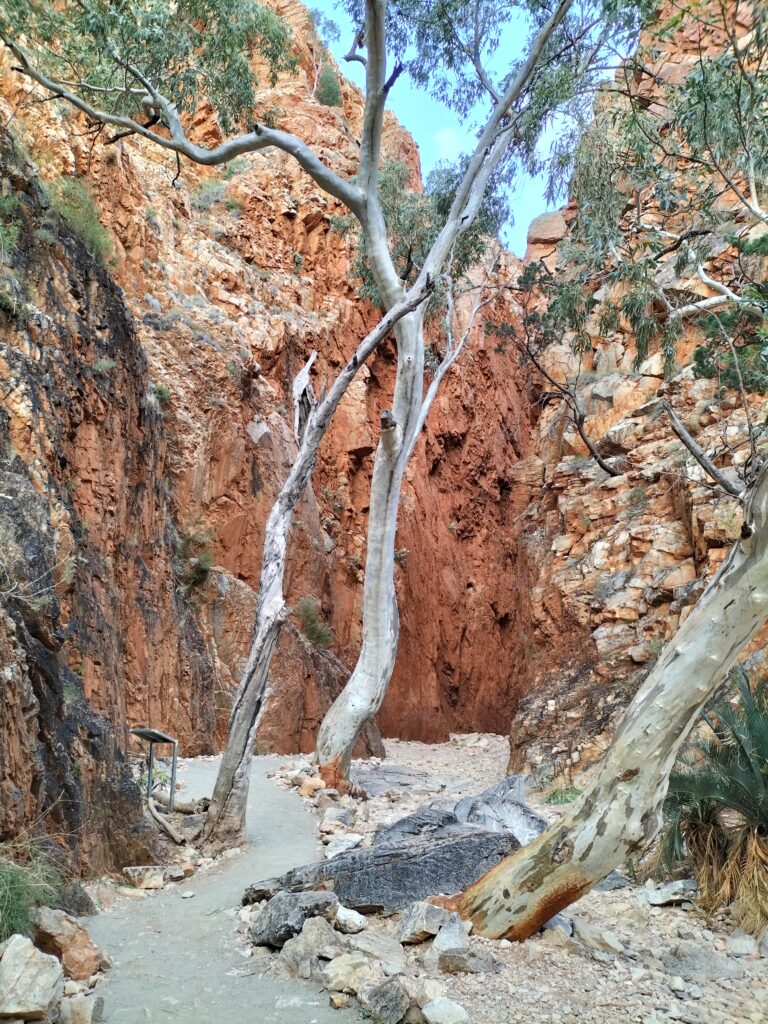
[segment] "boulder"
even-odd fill
[[[34,941],[38,948],[59,958],[67,976],[76,980],[85,980],[108,964],[97,946],[91,941],[87,931],[73,918],[63,911],[44,907],[34,910],[32,917]]]
[[[347,942],[351,948],[359,951],[379,961],[385,974],[390,976],[402,973],[405,969],[406,961],[404,952],[399,942],[392,937],[373,931],[366,931],[362,933],[349,936]]]
[[[444,973],[452,974],[465,973],[497,973],[501,970],[502,964],[495,956],[482,950],[473,950],[468,948],[440,950],[438,961],[438,967]]]
[[[736,957],[757,956],[759,952],[758,940],[753,936],[741,930],[736,930],[730,937],[728,941],[728,951],[730,955]]]
[[[471,1024],[471,1019],[463,1006],[451,999],[444,997],[439,997],[422,1006],[422,1013],[428,1024]]]
[[[14,935],[7,941],[0,963],[0,1018],[18,1017],[28,1020],[39,1020],[52,1015],[63,994],[64,978],[63,969],[58,959],[37,949],[29,939],[20,935]]]
[[[356,995],[365,984],[376,980],[376,974],[368,959],[360,952],[345,953],[331,960],[322,970],[322,982],[329,991],[347,992]]]
[[[361,914],[356,911],[343,906],[344,905],[338,905],[334,926],[336,929],[344,934],[356,934],[362,931],[366,928],[367,924],[366,918]]]
[[[692,900],[698,891],[696,881],[685,879],[673,881],[646,889],[639,894],[641,899],[653,906],[661,906],[678,904]]]
[[[320,791],[325,788],[325,784],[319,776],[311,776],[305,778],[300,785],[299,789],[300,795],[307,798],[311,798]]]
[[[620,954],[624,952],[624,946],[614,934],[606,930],[600,930],[587,923],[583,918],[573,917],[572,924],[573,936],[585,945],[593,949],[607,953]]]
[[[92,995],[78,995],[64,999],[61,1005],[58,1024],[99,1024],[103,1019],[104,1002],[103,997]]]
[[[159,889],[163,889],[165,882],[165,870],[162,866],[146,865],[140,866],[132,866],[123,868],[123,872],[135,888],[144,890]]]
[[[418,901],[408,906],[397,927],[396,936],[401,943],[408,944],[420,943],[437,934],[441,927],[448,919],[449,915],[446,910],[424,901]]]
[[[279,970],[292,977],[318,981],[322,980],[322,961],[332,960],[344,954],[347,950],[343,937],[334,930],[325,918],[315,917],[305,921],[300,934],[286,941],[277,958],[276,964]]]
[[[301,932],[305,921],[313,917],[322,917],[330,920],[335,917],[339,902],[334,893],[322,892],[290,893],[281,891],[269,901],[251,928],[251,940],[256,945],[267,945],[279,948],[289,939]]]
[[[325,851],[326,858],[334,857],[360,845],[362,841],[362,835],[354,833],[343,833],[334,836],[327,845]]]
[[[450,949],[454,950],[467,947],[467,936],[471,924],[463,921],[457,913],[453,912],[448,915],[447,919],[438,932],[433,943],[433,949],[438,951]]]
[[[375,1024],[400,1024],[409,1009],[411,1000],[407,991],[401,980],[396,977],[391,977],[378,984],[364,987],[358,994],[359,1001],[364,1010],[368,1012]]]

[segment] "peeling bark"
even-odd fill
[[[476,934],[522,940],[537,931],[546,920],[579,898],[625,859],[636,856],[658,834],[669,775],[679,750],[707,701],[768,617],[768,466],[764,466],[745,504],[745,523],[741,538],[665,650],[628,709],[590,787],[564,818],[533,842],[500,863],[452,903],[463,917],[472,920]]]

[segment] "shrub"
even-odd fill
[[[553,805],[560,805],[572,802],[583,792],[578,787],[572,786],[567,787],[556,787],[552,789],[545,799],[545,803]]]
[[[21,221],[18,214],[19,208],[18,200],[15,195],[0,195],[0,264],[6,262],[9,254],[16,246],[21,228]]]
[[[165,404],[170,398],[170,392],[167,386],[160,384],[153,384],[153,392],[157,399],[161,404]]]
[[[107,373],[114,369],[117,364],[115,359],[110,357],[101,357],[93,365],[94,371]]]
[[[317,604],[312,597],[304,597],[297,604],[295,610],[299,623],[300,632],[308,642],[318,649],[324,649],[328,647],[333,637],[329,626],[319,618]]]
[[[199,212],[204,212],[210,209],[214,204],[222,201],[225,193],[225,187],[221,182],[213,179],[203,181],[198,191],[191,196],[190,200],[192,208]]]
[[[337,75],[329,64],[325,64],[320,71],[318,78],[316,93],[316,97],[319,103],[331,107],[338,107],[342,106],[342,94]]]
[[[69,224],[90,254],[102,265],[106,265],[112,254],[112,245],[108,232],[100,222],[96,205],[88,186],[81,178],[59,178],[51,187],[49,197],[56,210]]]
[[[744,672],[740,672],[737,688],[730,687],[702,713],[702,729],[684,751],[670,777],[669,788],[664,807],[665,824],[659,856],[665,866],[674,866],[687,859],[698,878],[701,905],[709,910],[729,906],[743,928],[758,936],[768,929],[768,686],[765,681],[753,693]]]
[[[51,860],[38,845],[28,839],[0,845],[0,943],[14,934],[29,934],[31,925],[31,912],[36,907],[42,905],[53,898],[61,881],[60,873]]]

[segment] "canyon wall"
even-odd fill
[[[740,393],[694,373],[693,353],[706,337],[701,317],[688,319],[677,343],[675,372],[666,377],[658,342],[638,366],[637,341],[625,316],[607,333],[603,314],[608,303],[619,310],[621,291],[595,287],[595,304],[586,326],[586,353],[576,355],[567,338],[544,353],[545,367],[555,379],[573,381],[586,415],[585,429],[600,453],[622,471],[609,477],[590,456],[566,408],[539,377],[539,412],[529,455],[513,469],[524,508],[513,525],[520,563],[527,567],[530,626],[525,696],[515,709],[511,727],[511,770],[534,770],[543,777],[570,777],[600,756],[637,687],[722,562],[744,523],[740,504],[711,482],[674,432],[660,400],[670,403],[695,441],[737,486],[751,456],[745,406],[758,431],[768,412],[768,403],[762,395]],[[691,18],[680,21],[661,45],[655,37],[646,71],[632,76],[630,87],[644,107],[662,103],[665,86],[683,81],[704,54],[719,52],[727,40],[722,28]],[[759,282],[767,278],[768,260],[754,255],[747,264],[726,237],[755,237],[764,231],[722,181],[718,205],[723,227],[711,232],[703,261],[717,280],[736,282],[748,269]],[[577,208],[573,206],[538,218],[530,227],[526,263],[544,260],[557,276],[568,277],[569,244]],[[699,277],[695,263],[680,268],[676,245],[658,259],[657,282],[683,305],[720,294]],[[655,191],[651,186],[640,195],[629,190],[621,231],[631,240],[638,224],[663,223]],[[765,674],[766,629],[748,649],[745,668],[757,678]],[[751,28],[750,8],[726,6],[737,39],[746,37]],[[598,100],[598,111],[626,101],[614,92]],[[662,6],[658,15],[661,24],[676,11]]]
[[[128,749],[130,726],[151,725],[179,737],[186,756],[219,750],[253,626],[264,521],[294,454],[292,380],[316,348],[316,387],[334,375],[377,317],[350,276],[354,244],[336,220],[343,212],[283,153],[258,153],[216,172],[203,171],[133,138],[110,144],[62,103],[36,104],[34,89],[6,66],[0,82],[0,114],[13,130],[4,136],[3,194],[13,196],[20,242],[4,261],[0,340],[6,449],[14,503],[0,507],[6,607],[42,645],[55,682],[45,686],[11,658],[3,721],[0,783],[14,794],[0,832],[6,835],[53,803],[65,785],[88,799],[79,746],[47,735],[70,721],[72,707],[88,709],[116,749]],[[455,729],[505,731],[523,680],[514,626],[523,601],[511,532],[513,468],[527,452],[528,403],[496,338],[481,322],[436,403],[407,475],[398,536],[398,590],[401,602],[401,646],[392,687],[378,721],[385,734],[438,741]],[[314,598],[333,635],[328,651],[305,641],[294,618],[283,631],[257,736],[262,751],[312,750],[318,722],[344,682],[359,648],[368,487],[381,410],[391,403],[395,351],[390,342],[364,369],[346,397],[324,444],[314,480],[294,516],[286,581],[287,601]],[[324,107],[312,95],[313,61],[307,10],[293,2],[276,5],[294,29],[300,68],[258,94],[259,109],[316,147],[339,174],[354,173],[362,105],[359,91],[343,82],[343,108]],[[99,265],[61,214],[60,186],[75,176],[88,183],[110,250]],[[384,132],[385,158],[402,162],[419,187],[419,150],[389,113]],[[191,131],[205,144],[220,138],[215,111],[202,108]],[[382,753],[379,730],[371,726],[359,750]],[[502,299],[485,319],[507,322],[515,311]],[[42,765],[52,743],[61,761],[53,774]]]
[[[1,476],[0,515],[0,649],[5,656],[0,721],[0,839],[46,812],[87,869],[141,855],[140,805],[122,757],[133,725],[151,725],[179,737],[185,756],[220,750],[253,625],[264,521],[295,452],[291,383],[314,349],[316,388],[334,375],[376,319],[351,277],[355,241],[341,224],[342,207],[319,190],[286,153],[259,152],[218,171],[204,171],[133,138],[110,143],[62,103],[38,104],[29,85],[5,65],[0,84],[3,196],[16,196],[21,241],[0,267]],[[651,401],[669,395],[699,444],[715,448],[724,429],[737,441],[745,431],[739,403],[693,375],[689,362],[696,332],[683,339],[677,376],[664,380],[659,352],[634,368],[635,342],[626,324],[605,336],[590,322],[591,354],[577,376],[589,432],[605,454],[622,459],[623,475],[607,478],[589,458],[562,405],[548,401],[494,325],[518,323],[519,311],[507,297],[489,307],[437,399],[406,476],[399,522],[397,584],[403,622],[392,689],[358,751],[382,753],[380,735],[443,741],[450,731],[512,730],[512,767],[565,776],[597,757],[640,680],[721,560],[742,524],[733,502],[713,494]],[[338,411],[292,529],[285,591],[290,605],[313,597],[333,636],[327,651],[308,644],[295,617],[283,630],[256,739],[260,751],[311,751],[319,721],[358,657],[369,476],[381,410],[390,404],[395,351],[389,342],[360,374]],[[274,4],[293,27],[299,68],[258,93],[258,114],[306,140],[343,176],[354,174],[362,104],[358,90],[342,81],[343,107],[324,107],[312,95],[314,60],[307,11],[292,0]],[[112,251],[103,267],[58,212],[57,189],[75,174],[89,184]],[[575,212],[570,207],[533,223],[527,258],[555,261]],[[391,114],[386,115],[384,157],[404,163],[419,186],[419,150]],[[694,42],[680,34],[658,60],[661,74],[683,74]],[[221,138],[214,110],[203,108],[191,133],[207,145]],[[573,355],[567,341],[547,352],[551,367],[572,374]],[[501,273],[512,282],[519,262],[507,255]]]

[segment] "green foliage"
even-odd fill
[[[108,373],[116,367],[117,363],[115,359],[110,357],[101,357],[93,365],[94,370],[98,372]]]
[[[742,383],[746,391],[765,394],[768,389],[768,321],[758,308],[729,303],[722,311],[707,317],[704,323],[706,342],[694,351],[694,370],[699,376],[717,380],[722,388],[738,388]]]
[[[734,911],[748,929],[758,932],[768,925],[768,687],[764,681],[753,693],[745,674],[739,671],[735,679],[705,710],[695,739],[687,747],[670,776],[668,793],[664,806],[665,827],[659,856],[668,867],[689,859],[697,874],[704,905],[715,908],[735,901]],[[761,867],[755,878],[750,867],[757,859]]]
[[[303,636],[310,644],[318,649],[325,649],[330,645],[332,638],[331,628],[319,617],[318,604],[312,597],[304,597],[297,604],[294,610],[299,622],[299,629]]]
[[[324,64],[319,73],[315,95],[319,103],[326,106],[333,107],[342,107],[343,99],[340,84],[337,76],[330,64]]]
[[[183,528],[179,530],[179,554],[182,562],[180,576],[185,594],[189,596],[194,589],[205,583],[214,564],[214,554],[210,544],[212,537],[212,531],[202,524],[198,517],[186,521]]]
[[[0,195],[0,266],[7,261],[17,244],[22,224],[19,214],[19,203],[17,197],[12,194]]]
[[[190,202],[193,209],[199,212],[207,212],[215,204],[223,201],[226,189],[226,186],[221,182],[215,179],[206,179],[201,184],[199,189],[191,195]]]
[[[552,789],[545,799],[545,803],[552,805],[561,805],[573,802],[577,797],[581,795],[582,790],[574,786],[556,787]]]
[[[401,163],[389,160],[384,162],[379,175],[378,191],[387,229],[393,261],[401,274],[418,273],[434,241],[445,222],[463,172],[462,166],[450,167],[445,164],[439,164],[427,179],[425,193],[409,189],[410,170]],[[495,180],[489,188],[476,218],[470,228],[461,235],[456,245],[450,270],[454,279],[459,279],[485,254],[488,238],[497,235],[506,214],[506,205],[502,194],[500,181]],[[363,281],[359,293],[377,306],[382,304],[368,263],[365,242],[360,236],[353,273]],[[433,312],[440,299],[439,290],[430,302]]]
[[[153,393],[161,404],[162,405],[166,404],[170,398],[170,391],[166,385],[162,384],[153,384]]]
[[[29,935],[31,927],[31,913],[34,908],[43,905],[54,897],[61,880],[61,874],[39,844],[27,839],[0,844],[0,943],[14,934]]]
[[[139,0],[133,3],[87,0],[55,6],[45,0],[6,0],[0,12],[0,30],[18,39],[23,32],[38,64],[53,77],[81,82],[80,94],[111,112],[145,120],[141,99],[148,92],[141,77],[152,82],[183,115],[195,111],[202,97],[208,97],[216,108],[225,133],[250,115],[255,103],[253,61],[256,54],[267,64],[271,85],[280,71],[292,67],[289,29],[275,12],[254,0],[185,0],[184,4],[157,0]],[[97,94],[86,86],[109,90]]]
[[[89,253],[102,265],[106,265],[112,253],[112,245],[108,232],[100,223],[95,202],[87,184],[81,178],[62,177],[53,183],[49,191],[49,197],[54,208],[69,224],[78,236]]]
[[[211,549],[206,548],[189,558],[187,566],[183,574],[183,583],[186,590],[188,591],[200,586],[207,580],[214,563],[214,555]]]

